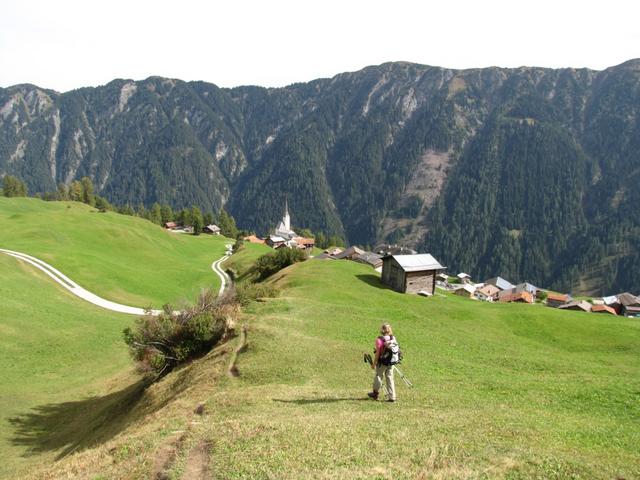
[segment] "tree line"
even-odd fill
[[[193,227],[193,235],[200,235],[206,226],[216,224],[221,230],[221,234],[230,238],[235,238],[241,235],[247,235],[251,232],[242,231],[237,228],[235,220],[229,213],[222,209],[216,214],[212,212],[203,212],[196,206],[174,211],[169,204],[154,203],[149,209],[141,203],[134,207],[128,204],[118,206],[112,204],[105,198],[95,194],[92,180],[88,177],[84,177],[79,180],[74,180],[68,185],[61,183],[55,192],[47,192],[43,194],[34,194],[35,197],[47,201],[74,201],[81,202],[96,208],[101,212],[113,211],[121,214],[143,218],[157,225],[164,226],[169,222],[174,222],[179,225]],[[21,179],[7,174],[3,179],[0,195],[7,197],[27,197],[27,186]]]

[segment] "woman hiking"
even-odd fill
[[[375,400],[378,399],[380,389],[382,386],[384,376],[385,385],[387,392],[387,402],[396,402],[396,395],[394,381],[394,366],[398,363],[399,347],[395,338],[390,324],[384,323],[381,327],[380,331],[381,335],[376,338],[375,345],[375,357],[371,366],[375,370],[375,374],[373,382],[373,391],[368,393],[369,397]]]

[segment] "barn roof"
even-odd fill
[[[445,269],[431,254],[417,254],[415,255],[390,255],[383,258],[394,258],[405,272],[410,272],[428,270],[441,270]]]

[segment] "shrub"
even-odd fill
[[[306,260],[307,256],[305,251],[298,249],[281,248],[273,252],[265,254],[258,258],[255,264],[255,269],[258,275],[261,280],[266,278],[284,268],[295,263]]]
[[[239,312],[239,305],[233,296],[226,296],[218,299],[212,291],[204,291],[199,297],[195,305],[180,311],[175,311],[166,304],[162,313],[156,316],[148,314],[137,319],[135,327],[124,329],[124,339],[129,347],[131,355],[137,361],[140,372],[161,376],[165,375],[182,363],[207,353],[212,347],[232,334],[234,322]]]
[[[264,298],[274,298],[279,294],[279,290],[275,285],[264,283],[250,283],[248,284],[243,284],[236,287],[236,298],[239,304],[243,307],[254,301]]]

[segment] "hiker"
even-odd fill
[[[396,402],[396,396],[393,373],[394,373],[394,367],[398,362],[399,349],[398,344],[393,334],[392,328],[389,323],[384,323],[381,327],[380,331],[381,335],[376,338],[375,345],[375,357],[371,366],[376,371],[373,382],[373,391],[368,393],[369,397],[375,400],[378,399],[380,389],[384,378],[386,388],[388,396],[387,402]]]

